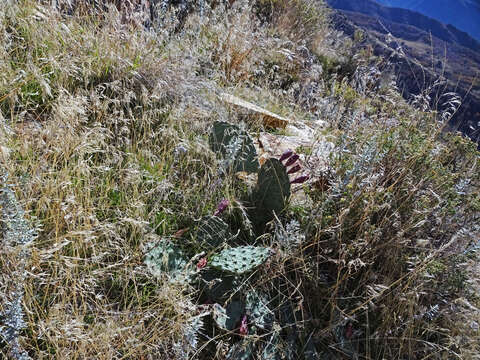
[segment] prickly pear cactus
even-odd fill
[[[243,303],[239,301],[232,301],[225,308],[218,304],[214,304],[213,313],[213,318],[218,327],[224,330],[231,331],[235,329],[240,321],[242,316],[244,312],[245,307]]]
[[[320,360],[320,356],[316,348],[312,337],[310,336],[307,340],[303,348],[303,354],[305,359]]]
[[[216,121],[213,126],[212,132],[209,139],[210,145],[213,151],[221,154],[225,160],[224,167],[227,168],[232,168],[234,172],[244,171],[250,173],[257,172],[259,168],[259,164],[256,151],[253,140],[250,137],[247,132],[234,125],[224,122]]]
[[[183,340],[178,343],[174,344],[174,346],[181,349],[178,355],[184,358],[190,358],[190,355],[192,355],[197,351],[199,343],[199,335],[204,325],[202,314],[193,318],[183,325]]]
[[[198,288],[202,298],[206,301],[221,303],[227,301],[234,292],[240,291],[243,285],[242,278],[232,274],[227,274],[219,270],[210,267],[199,274],[199,279]]]
[[[261,329],[265,330],[269,330],[273,324],[274,316],[273,312],[269,309],[267,297],[263,295],[254,290],[247,292],[246,301],[246,305],[245,309],[249,319],[252,324]]]
[[[262,264],[272,255],[272,251],[270,248],[250,246],[242,246],[240,247],[226,249],[213,256],[210,262],[211,266],[220,270],[233,273],[239,275],[249,272],[253,270]]]
[[[159,243],[154,245],[152,244],[147,245],[151,250],[145,255],[145,263],[152,274],[157,277],[167,274],[172,282],[179,283],[187,282],[190,275],[190,271],[187,267],[188,262],[181,249],[173,244],[172,242],[166,239],[162,239]]]
[[[229,360],[253,360],[254,358],[255,346],[253,342],[248,340],[244,340],[244,341],[234,344],[230,350],[227,354],[226,359]]]
[[[355,360],[359,359],[359,351],[358,347],[359,343],[357,339],[354,339],[353,335],[352,324],[346,320],[342,321],[333,329],[333,333],[336,340],[336,347],[341,350],[342,353],[347,355],[351,359]],[[340,314],[335,317],[340,319]]]
[[[223,242],[227,242],[235,237],[230,231],[228,226],[220,217],[214,216],[207,216],[202,219],[196,235],[197,239],[197,243],[201,245],[203,248],[212,249],[216,248],[222,244]]]
[[[267,340],[260,357],[261,360],[280,360],[283,358],[280,354],[284,352],[282,348],[282,340],[279,331],[273,331],[271,335],[267,339]]]
[[[265,223],[273,219],[273,213],[274,211],[277,215],[281,213],[285,207],[290,196],[290,181],[285,167],[279,160],[271,158],[266,161],[261,168],[258,176],[258,180],[256,188],[254,192],[254,198],[253,200],[256,206],[257,217],[258,221],[262,221]]]

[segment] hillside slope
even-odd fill
[[[450,24],[463,31],[468,33],[480,42],[480,2],[477,0],[378,0],[376,1],[387,6],[410,9],[436,19],[446,24]]]
[[[425,15],[416,11],[413,11],[400,7],[393,8],[382,5],[373,0],[362,0],[358,1],[346,0],[327,0],[328,4],[334,8],[363,14],[374,17],[379,17],[391,22],[409,25],[413,26],[425,31],[442,40],[449,43],[454,43],[468,48],[475,51],[480,51],[480,42],[476,40],[466,33],[450,25],[445,24],[433,17]]]
[[[452,114],[430,110],[426,96],[411,105],[402,98],[382,58],[374,56],[358,34],[353,41],[331,27],[331,12],[323,2],[304,0],[210,2],[164,1],[147,9],[144,2],[102,1],[0,1],[0,291],[0,358],[20,360],[33,359],[311,360],[356,359],[470,359],[479,354],[478,241],[480,230],[480,154],[471,140],[444,129]]]
[[[350,36],[354,36],[355,28],[362,29],[370,35],[366,42],[372,46],[376,55],[390,59],[395,67],[398,78],[398,85],[407,99],[431,88],[430,96],[433,100],[431,106],[438,107],[446,100],[441,98],[444,93],[457,93],[462,100],[462,106],[456,111],[451,123],[452,127],[460,130],[478,142],[480,138],[480,83],[479,79],[480,63],[480,51],[476,50],[478,46],[462,46],[466,42],[459,41],[457,36],[450,32],[446,26],[412,11],[387,8],[368,0],[359,2],[347,0],[336,0],[328,2],[333,6],[338,6],[343,15],[336,17],[334,23],[339,28],[350,27],[342,23],[351,23],[350,30]],[[469,38],[471,43],[478,44],[473,39]],[[424,30],[432,28],[432,32]]]

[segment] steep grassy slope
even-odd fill
[[[7,358],[54,359],[313,359],[366,358],[377,359],[466,358],[478,353],[478,328],[464,323],[464,317],[479,322],[479,301],[469,281],[465,260],[474,262],[480,207],[478,157],[475,144],[456,134],[445,133],[434,112],[418,110],[402,100],[387,75],[378,72],[379,60],[364,52],[354,53],[351,42],[329,27],[327,8],[319,1],[240,1],[195,9],[180,23],[175,13],[161,9],[148,28],[145,13],[77,7],[72,13],[30,0],[1,2],[0,8],[0,159],[2,166],[0,285],[0,353]],[[298,128],[311,128],[313,143],[293,149],[288,159],[270,159],[249,175],[235,173],[233,166],[253,152],[266,147],[259,138],[290,139],[289,129],[273,129],[244,115],[221,99],[223,93],[233,94],[292,121]],[[228,129],[229,143],[212,147],[214,125]],[[21,236],[32,228],[31,239]]]

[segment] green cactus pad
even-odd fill
[[[253,141],[248,134],[248,133],[236,126],[225,122],[218,121],[214,123],[212,131],[209,138],[210,145],[213,151],[221,154],[224,159],[226,160],[225,167],[232,168],[234,172],[244,171],[250,173],[257,172],[259,168],[259,163],[257,157],[257,153]]]
[[[341,321],[338,321],[337,326],[335,326],[332,332],[336,340],[336,345],[343,353],[347,355],[351,358],[358,358],[359,348],[358,350],[359,343],[357,339],[348,339],[346,336],[346,329],[349,323],[345,320]],[[341,319],[341,314],[340,316],[338,312],[334,315],[336,319]]]
[[[226,249],[212,257],[210,261],[211,266],[220,270],[233,273],[239,275],[249,272],[253,270],[265,262],[272,254],[272,250],[269,248],[250,246],[242,246],[240,247]]]
[[[229,360],[253,360],[254,358],[255,346],[253,342],[248,340],[244,340],[233,345],[230,350],[227,354],[226,359]]]
[[[269,337],[262,351],[260,359],[263,360],[278,360],[282,359],[281,353],[284,352],[282,348],[282,340],[280,335],[278,331],[274,331]]]
[[[232,301],[224,308],[218,304],[214,304],[213,315],[214,320],[218,327],[225,330],[230,331],[234,330],[237,326],[240,321],[243,314],[245,308],[243,303],[239,301]]]
[[[222,243],[227,242],[235,237],[230,231],[228,225],[220,218],[216,216],[207,216],[202,219],[199,227],[196,234],[197,242],[202,248],[214,249],[221,245]]]
[[[255,325],[259,328],[265,330],[269,330],[273,324],[274,316],[273,312],[269,309],[268,305],[268,301],[266,297],[254,290],[247,293],[246,300],[246,312],[249,319],[251,323]]]
[[[181,283],[188,282],[190,272],[187,268],[188,262],[181,249],[175,245],[170,241],[166,239],[162,239],[159,243],[146,245],[147,247],[152,249],[145,255],[145,263],[152,274],[157,277],[160,277],[165,274],[169,276],[171,281],[177,283]]]
[[[242,287],[242,282],[241,278],[223,272],[209,267],[206,271],[202,271],[199,275],[199,289],[202,296],[205,300],[221,303],[225,302],[231,295]]]
[[[284,165],[279,160],[271,158],[266,161],[261,168],[258,176],[258,180],[256,188],[254,192],[254,198],[253,200],[256,206],[257,218],[258,221],[265,223],[273,219],[273,212],[280,214],[284,209],[290,196],[290,181]]]
[[[312,336],[310,336],[305,344],[303,348],[303,354],[305,359],[320,360],[320,356],[315,346]]]

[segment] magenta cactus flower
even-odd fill
[[[198,262],[196,266],[198,270],[202,269],[203,268],[207,265],[207,259],[208,258],[205,257],[201,258]]]
[[[216,210],[214,214],[214,216],[218,216],[219,215],[228,207],[229,203],[230,202],[226,199],[223,199],[218,205]]]
[[[294,155],[289,158],[289,159],[285,164],[286,167],[293,165],[299,158],[299,155],[298,154],[294,154]]]
[[[301,166],[297,164],[297,165],[294,166],[287,171],[287,174],[292,174],[297,172],[300,171],[301,167]]]
[[[308,175],[304,175],[302,176],[301,176],[291,181],[290,184],[301,184],[308,180],[309,178],[309,176]]]
[[[279,161],[283,162],[282,161],[289,158],[293,155],[293,151],[289,149],[290,150],[285,151],[281,156],[279,160]]]
[[[240,335],[244,335],[244,336],[248,334],[248,328],[247,319],[247,315],[243,315],[240,325],[239,332]]]

